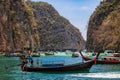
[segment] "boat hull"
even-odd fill
[[[99,56],[100,58],[97,57],[96,61],[96,64],[120,64],[120,57],[112,56],[100,56],[99,54],[96,56]],[[93,59],[85,56],[84,57],[83,59],[86,60],[91,60]]]
[[[34,72],[38,72],[45,71],[43,72],[48,71],[75,71],[79,70],[80,71],[85,70],[89,70],[94,63],[94,61],[93,60],[89,60],[89,61],[82,62],[74,64],[61,66],[55,67],[41,67],[43,66],[39,67],[31,67],[24,65],[21,66],[22,70],[23,71]]]
[[[97,64],[120,64],[120,61],[114,60],[97,60]]]
[[[98,64],[120,64],[120,57],[108,56],[102,56],[100,60],[99,58],[97,61]]]
[[[116,62],[106,61],[97,61],[97,64],[120,64],[120,62]]]

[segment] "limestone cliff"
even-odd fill
[[[76,49],[83,48],[85,44],[85,42],[82,36],[81,35],[80,31],[69,22],[68,20],[61,16],[59,14],[50,4],[43,2],[36,2],[38,3],[33,2],[32,5],[32,6],[34,10],[35,20],[36,18],[38,26],[38,30],[40,34],[41,49]]]
[[[24,49],[24,48],[37,49],[37,50],[42,49],[76,49],[83,48],[85,44],[85,42],[79,30],[72,25],[68,20],[61,16],[59,14],[50,4],[43,2],[30,2],[30,0],[0,0],[0,51],[20,51]]]
[[[87,38],[87,42],[86,46],[88,50],[92,50],[103,51],[107,49],[112,49],[117,51],[120,50],[120,21],[119,23],[120,15],[120,1],[118,0],[103,0],[100,4],[96,9],[92,15],[91,15],[88,27]]]
[[[37,34],[34,32],[34,28],[36,28],[36,24],[33,13],[32,9],[26,4],[24,0],[0,0],[0,51],[20,51],[24,49],[24,48],[39,47],[39,42],[38,38],[40,37],[36,38],[37,37],[35,36],[39,34]]]

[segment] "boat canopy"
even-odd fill
[[[41,65],[45,67],[48,67],[53,66],[51,67],[56,66],[63,66],[65,62],[65,60],[63,59],[56,59],[54,60],[50,59],[52,60],[42,59],[41,61]]]

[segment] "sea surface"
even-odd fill
[[[25,72],[21,71],[21,69],[19,65],[20,63],[21,65],[21,62],[19,58],[15,57],[2,57],[1,55],[0,60],[0,80],[120,80],[120,64],[97,64],[93,65],[89,71],[85,71],[81,72],[80,71],[68,72],[45,72],[47,73],[43,72]],[[62,56],[58,57],[57,55],[57,60],[58,58],[63,59],[63,58],[67,60],[69,60],[65,62],[69,64],[72,62],[76,62],[82,59],[80,58],[74,58],[74,59],[69,56],[64,56],[64,57]],[[44,57],[38,57],[34,58],[34,62],[36,60],[40,60]]]

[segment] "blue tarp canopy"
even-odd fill
[[[65,62],[64,59],[50,59],[52,60],[48,59],[41,59],[41,65],[44,66],[63,66]]]

